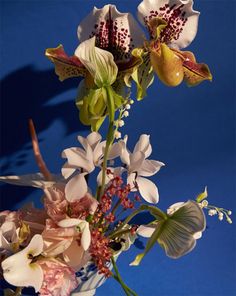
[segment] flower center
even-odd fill
[[[144,18],[144,20],[149,30],[151,37],[154,38],[156,32],[153,32],[153,29],[149,26],[149,22],[154,18],[158,18],[157,17],[161,18],[167,22],[167,25],[163,30],[160,35],[160,41],[164,43],[169,43],[173,40],[178,40],[179,37],[182,32],[185,25],[187,21],[186,13],[187,12],[183,11],[184,4],[178,6],[177,4],[173,4],[172,6],[169,6],[169,4],[165,4],[164,6],[160,7],[158,11],[151,10],[149,15]]]
[[[112,13],[112,7],[109,7],[109,13],[107,19],[98,23],[94,24],[94,29],[89,37],[89,38],[96,37],[96,46],[100,48],[104,49],[112,53],[114,57],[115,61],[119,61],[130,58],[131,52],[134,47],[134,44],[132,44],[133,39],[131,37],[129,30],[125,26],[121,19],[118,23],[118,19],[113,20]]]

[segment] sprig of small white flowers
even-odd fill
[[[118,119],[114,122],[114,127],[115,125],[116,129],[114,133],[114,137],[117,139],[120,139],[122,136],[121,131],[120,133],[119,128],[123,127],[125,124],[124,120],[123,119],[129,116],[129,110],[131,109],[131,105],[134,104],[134,100],[131,99],[130,98],[122,108],[120,108],[120,111]]]
[[[204,209],[208,210],[208,214],[209,216],[213,216],[218,215],[218,218],[221,222],[224,218],[225,215],[226,221],[230,224],[232,224],[232,220],[229,216],[233,215],[232,214],[232,211],[212,205],[209,205],[208,201],[206,200],[207,196],[208,198],[207,187],[205,187],[205,190],[197,196],[196,200],[201,208]]]

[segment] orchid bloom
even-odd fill
[[[83,149],[78,147],[73,147],[66,149],[62,152],[62,157],[66,158],[67,160],[62,169],[62,174],[65,178],[69,178],[76,170],[80,170],[80,174],[75,175],[70,179],[66,185],[65,189],[66,195],[67,200],[71,201],[75,199],[79,199],[83,197],[88,192],[88,188],[85,176],[93,171],[96,167],[100,167],[102,162],[103,155],[104,155],[103,151],[106,145],[106,141],[101,142],[102,138],[98,132],[92,132],[85,138],[81,136],[78,136],[78,140],[83,147]],[[119,156],[121,149],[119,143],[114,143],[111,148],[109,154],[108,159],[113,159]]]
[[[193,53],[186,51],[181,51],[179,50],[186,47],[192,42],[195,37],[197,32],[199,13],[198,11],[193,10],[193,0],[143,0],[138,7],[138,16],[141,23],[145,25],[148,29],[150,37],[150,43],[147,43],[146,46],[150,54],[149,55],[150,60],[149,69],[150,70],[142,80],[150,79],[149,75],[154,71],[162,82],[169,86],[178,86],[184,79],[189,86],[194,86],[205,80],[212,80],[212,76],[207,65],[197,63]],[[136,81],[138,81],[142,78],[139,76],[143,67],[147,67],[147,65],[142,65],[136,77]],[[142,94],[139,98],[141,99],[145,94]]]
[[[30,286],[34,287],[36,292],[40,291],[43,281],[43,271],[42,269],[35,259],[42,253],[43,249],[43,240],[41,235],[35,235],[27,247],[19,252],[9,257],[2,262],[3,275],[5,280],[9,283],[15,286],[20,287],[26,287]]]
[[[167,210],[167,214],[166,218],[157,220],[153,222],[148,225],[142,225],[138,228],[137,233],[139,235],[148,238],[150,238],[144,253],[138,255],[134,261],[130,265],[139,265],[140,262],[153,245],[157,241],[165,251],[167,256],[176,259],[188,253],[193,250],[196,245],[196,240],[200,238],[206,226],[205,216],[203,211],[197,203],[193,201],[189,201],[187,202],[183,202],[177,203],[173,205]]]
[[[140,136],[139,140],[136,144],[132,153],[126,148],[128,137],[126,136],[122,142],[121,140],[122,150],[121,159],[124,164],[127,171],[128,175],[127,183],[131,185],[132,191],[137,191],[136,184],[141,195],[147,202],[152,203],[157,203],[159,199],[158,189],[154,183],[146,178],[152,176],[157,173],[164,164],[164,163],[158,161],[152,160],[147,159],[150,155],[152,151],[152,147],[149,140],[149,135],[144,134]]]

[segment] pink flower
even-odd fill
[[[96,210],[98,205],[98,201],[94,198],[93,198],[91,194],[87,193],[84,197],[71,203],[70,202],[71,211],[71,215],[69,215],[73,218],[84,218],[89,214],[94,214]]]
[[[45,208],[47,211],[48,216],[55,221],[59,221],[66,218],[67,214],[68,201],[66,200],[65,195],[65,184],[59,183],[58,183],[54,185],[55,186],[45,188],[44,191],[45,194],[44,199],[44,204]]]
[[[45,230],[43,231],[42,235],[44,242],[44,250],[43,255],[47,257],[53,257],[62,254],[64,260],[69,266],[75,270],[79,270],[83,265],[85,265],[90,258],[88,251],[85,251],[80,242],[81,238],[81,233],[76,230],[76,227],[60,227],[52,220],[48,219]]]
[[[39,260],[38,263],[42,269],[44,274],[43,283],[39,292],[41,296],[69,296],[70,294],[78,285],[74,271],[64,263],[60,261],[53,259],[47,260],[49,259],[44,259],[46,260]]]

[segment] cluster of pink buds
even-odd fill
[[[104,274],[106,277],[110,277],[112,273],[109,268],[110,261],[112,256],[112,252],[110,248],[109,247],[110,240],[101,233],[99,229],[95,229],[91,232],[91,236],[92,240],[91,239],[90,253],[95,263],[98,268],[99,272],[100,273]]]

